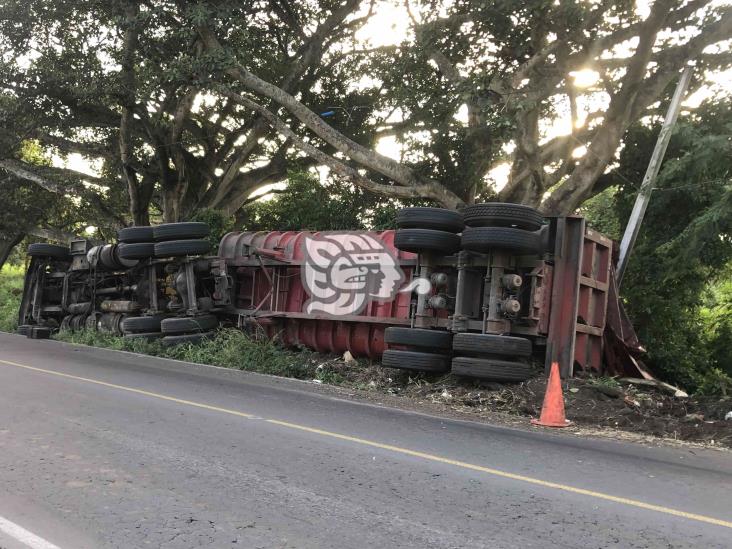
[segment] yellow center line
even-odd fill
[[[525,476],[427,453],[324,430],[284,421],[272,419],[263,419],[266,423],[332,438],[413,457],[475,471],[498,477],[581,495],[643,509],[732,529],[732,522],[631,499]],[[116,389],[168,401],[245,418],[257,418],[258,416],[234,410],[182,399],[125,386],[17,363],[0,359],[0,363],[16,367]]]

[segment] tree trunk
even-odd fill
[[[8,259],[13,250],[24,238],[26,234],[19,233],[21,234],[11,235],[0,240],[0,270],[3,266]]]
[[[163,221],[166,223],[172,223],[180,221],[181,209],[181,203],[183,198],[178,191],[178,186],[175,184],[164,184],[162,190]]]

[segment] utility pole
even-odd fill
[[[621,242],[619,259],[616,271],[616,276],[618,287],[620,286],[631,252],[636,240],[652,193],[657,176],[679,113],[681,104],[688,86],[692,72],[692,67],[687,65],[684,69],[676,88],[670,104],[638,194],[627,226]]]

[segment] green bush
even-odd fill
[[[22,266],[6,265],[0,270],[0,331],[13,332],[17,327],[18,312],[22,295],[22,291],[24,280],[24,270]]]

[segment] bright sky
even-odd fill
[[[359,32],[357,39],[369,41],[371,46],[375,47],[400,43],[408,36],[410,21],[403,3],[392,0],[380,0],[371,19]],[[590,70],[583,70],[573,74],[575,85],[587,93],[585,97],[578,100],[581,120],[585,114],[608,102],[607,94],[595,86],[599,74]],[[728,71],[707,75],[710,85],[697,91],[685,101],[684,105],[692,108],[699,105],[706,98],[724,92],[728,93],[732,87],[732,69]],[[563,98],[556,106],[558,117],[550,123],[543,125],[542,132],[546,139],[561,135],[568,135],[572,129],[568,106]],[[96,174],[101,165],[88,161],[79,154],[71,154],[65,163],[61,158],[54,158],[54,165],[65,166],[92,175]],[[507,182],[510,170],[509,162],[498,164],[489,174],[487,179],[498,189],[502,188]],[[400,147],[395,138],[385,138],[378,143],[377,150],[382,154],[397,159],[400,155]],[[638,0],[636,10],[642,16],[647,16],[649,9],[649,0]],[[467,123],[466,109],[462,109],[455,117],[462,122]],[[714,4],[731,4],[732,0],[715,0]],[[584,147],[575,150],[575,156],[582,156]],[[271,188],[281,187],[285,184],[278,184]],[[504,152],[510,155],[510,148]]]

